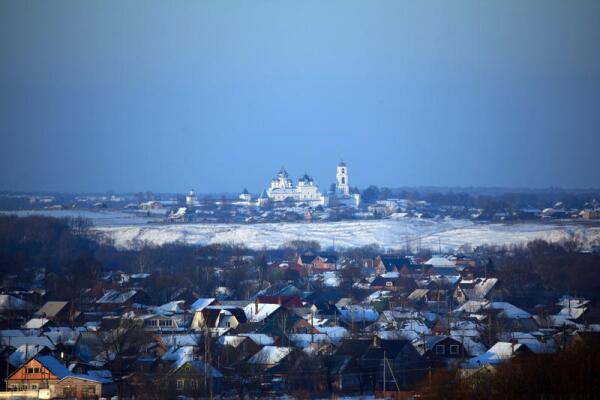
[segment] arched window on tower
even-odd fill
[[[345,179],[343,176],[341,179],[342,184],[345,184]]]

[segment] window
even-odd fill
[[[387,281],[385,286],[387,287],[391,287],[393,286],[393,282],[389,281]]]
[[[93,396],[97,393],[96,392],[95,386],[86,386],[85,388],[84,386],[82,391],[88,395],[86,396]]]
[[[40,372],[40,368],[38,367],[34,367],[33,369],[33,373],[39,374]]]
[[[436,355],[444,355],[445,353],[445,349],[444,345],[441,345],[439,344],[435,346],[435,351]]]
[[[198,380],[192,380],[191,383],[191,388],[195,390],[198,389]]]
[[[159,320],[159,326],[162,327],[167,327],[172,325],[172,321],[170,320]]]
[[[178,379],[176,382],[176,389],[181,391],[182,390],[184,389],[184,380],[182,379]]]
[[[454,355],[458,355],[459,353],[459,345],[450,345],[450,354]]]
[[[32,383],[30,386],[31,390],[38,390],[38,384],[36,383]]]

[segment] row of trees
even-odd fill
[[[427,399],[444,399],[448,400],[479,399],[596,399],[600,390],[600,381],[598,377],[600,370],[600,341],[597,335],[588,335],[557,354],[532,354],[517,358],[499,366],[481,370],[474,375],[464,378],[455,370],[438,370],[429,383],[423,397]]]
[[[512,192],[499,191],[496,193],[490,193],[474,190],[470,192],[440,191],[424,191],[420,192],[415,190],[395,189],[371,185],[361,192],[363,203],[373,203],[378,200],[383,200],[391,198],[399,198],[414,201],[422,200],[432,204],[443,206],[461,206],[495,210],[516,209],[531,207],[536,207],[542,209],[553,205],[558,202],[562,202],[566,207],[579,209],[584,207],[598,205],[596,199],[600,199],[600,192],[596,191],[568,192],[559,189],[550,190]]]

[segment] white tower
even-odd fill
[[[348,176],[348,172],[346,164],[342,161],[337,165],[336,179],[337,183],[336,184],[336,189],[341,193],[346,196],[350,195],[349,194]]]

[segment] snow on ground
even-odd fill
[[[55,217],[82,217],[90,219],[98,231],[113,239],[117,247],[126,248],[141,244],[159,245],[175,242],[184,242],[190,244],[204,244],[225,243],[245,245],[250,248],[276,248],[287,242],[298,239],[318,241],[323,248],[334,244],[338,248],[347,248],[373,244],[378,244],[385,248],[406,248],[407,241],[412,248],[419,247],[437,249],[440,243],[444,250],[453,250],[465,244],[473,246],[486,244],[493,245],[504,245],[527,242],[536,239],[555,241],[570,237],[580,239],[587,245],[600,244],[600,227],[570,221],[564,222],[478,223],[469,220],[404,218],[380,220],[361,220],[332,222],[237,224],[150,224],[160,219],[135,211],[95,210],[27,210],[23,211],[0,211],[3,214],[15,214],[19,216],[40,215]]]
[[[336,248],[347,248],[373,244],[378,244],[385,248],[405,248],[408,240],[411,247],[438,248],[439,243],[444,250],[453,250],[465,244],[473,246],[484,245],[506,245],[527,242],[536,239],[555,241],[571,237],[580,239],[587,245],[600,244],[600,227],[574,223],[563,223],[539,222],[506,224],[496,223],[477,223],[466,220],[435,220],[412,218],[398,220],[382,220],[300,223],[228,224],[193,224],[147,225],[136,224],[108,226],[108,224],[98,224],[98,231],[112,239],[117,247],[126,248],[145,243],[155,245],[177,242],[192,244],[207,244],[224,243],[244,245],[250,248],[276,248],[292,240],[314,240],[319,242],[322,247],[329,247],[335,242]]]

